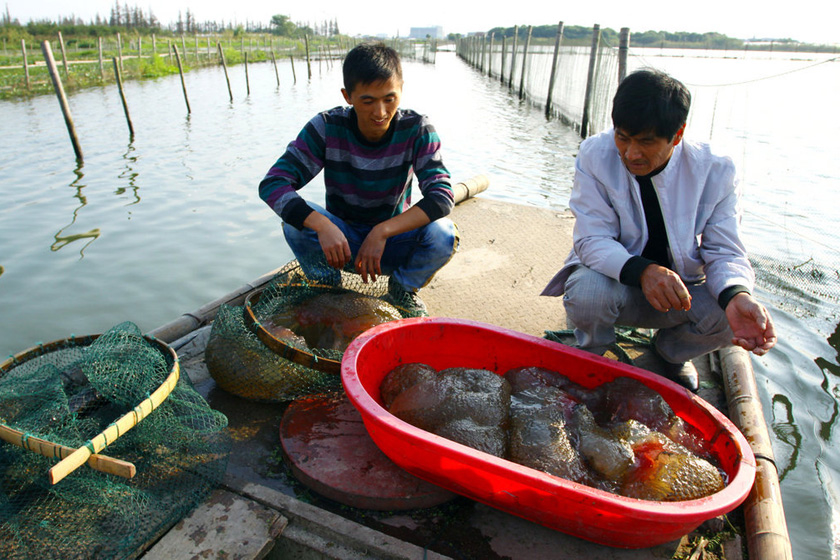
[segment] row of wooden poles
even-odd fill
[[[123,54],[123,42],[119,32],[116,36],[117,59],[121,70],[123,69],[122,62],[125,57],[134,56],[139,59],[143,57],[143,48],[142,37],[138,37],[135,54],[131,54],[129,48]],[[21,67],[24,73],[26,89],[30,89],[30,66],[25,38],[21,40],[22,63]],[[58,44],[61,54],[65,78],[69,78],[69,65],[66,47],[62,32],[58,31]],[[100,74],[104,79],[105,65],[103,38],[98,37],[98,61]],[[205,58],[209,61],[217,51],[221,59],[222,54],[221,41],[216,41],[217,49],[211,49],[210,37],[206,37]],[[309,37],[305,34],[304,42],[307,64],[311,65],[310,42]],[[198,37],[196,34],[193,52],[196,63],[200,62],[201,52],[198,41]],[[167,49],[164,55],[174,59],[175,43],[167,39]],[[333,58],[331,46],[327,45],[322,47],[321,58]],[[189,52],[184,34],[180,39],[183,57],[185,61]],[[248,52],[253,52],[253,46],[249,39],[249,50],[245,51],[244,37],[239,45],[244,58],[247,58]],[[154,33],[151,40],[153,56],[158,54],[158,41]],[[274,55],[274,48],[269,45],[268,49]],[[231,41],[228,46],[233,46]],[[341,52],[341,44],[338,51]],[[258,50],[266,50],[264,47]]]
[[[55,90],[76,157],[79,162],[84,160],[83,154],[67,99],[55,59],[49,41],[43,41],[41,46],[47,68]],[[121,60],[116,57],[112,57],[116,81],[130,134],[133,138],[134,130],[123,87]],[[169,45],[173,50],[173,55],[177,63],[187,112],[192,113],[189,101],[181,58],[176,45]],[[216,44],[220,61],[224,71],[227,86],[231,103],[234,99],[225,56],[220,42]],[[308,77],[312,79],[312,67],[309,49],[309,40],[305,35],[306,58]],[[247,94],[250,95],[250,84],[248,70],[248,52],[244,52],[244,62]],[[272,49],[271,56],[278,87],[280,84],[279,72],[275,54]],[[294,63],[294,57],[290,54],[291,67],[294,80],[296,84],[296,73]]]
[[[495,47],[494,33],[488,36],[462,38],[459,43],[458,54],[473,66],[492,77],[491,57]],[[586,138],[589,133],[596,67],[600,45],[600,25],[595,23],[593,30],[583,112],[580,129],[581,137]],[[513,90],[515,82],[514,71],[516,64],[518,34],[519,28],[515,25],[511,49],[511,64],[509,70],[505,68],[507,48],[507,37],[501,36],[501,57],[502,65],[499,78]],[[560,21],[557,28],[545,110],[545,115],[549,117],[552,111],[552,102],[557,76],[557,69],[565,22]],[[619,83],[626,75],[630,36],[630,29],[625,27],[620,30],[618,53],[618,78]],[[521,53],[521,59],[518,93],[520,100],[526,97],[525,81],[532,36],[532,26],[528,26],[524,47]]]

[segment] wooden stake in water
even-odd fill
[[[182,88],[187,109],[188,113],[191,113],[191,110],[186,89],[184,75],[180,56],[178,52],[177,45],[172,45],[177,63],[181,80]]]
[[[118,85],[118,88],[127,122],[130,134],[133,139],[134,133],[133,125],[130,116],[124,92],[120,68],[116,57],[112,57],[115,73],[116,80]]]
[[[506,37],[503,33],[502,37],[501,58],[500,80],[503,84],[505,80],[506,68]]]
[[[627,71],[627,60],[629,48],[630,34],[630,28],[625,27],[620,30],[619,42],[618,71],[618,79],[619,83],[626,77]]]
[[[291,63],[291,67],[293,75],[293,80],[296,85],[296,74],[295,70],[294,61],[293,55],[290,54],[289,56]]]
[[[600,24],[595,24],[593,28],[592,42],[589,65],[585,94],[583,114],[581,122],[581,129],[580,133],[582,138],[587,138],[589,130],[590,113],[591,99],[594,88],[594,82],[600,37]]]
[[[508,87],[513,88],[514,71],[516,59],[516,55],[518,38],[518,25],[514,25],[514,33],[512,50],[511,63],[510,74],[508,82]]]
[[[58,32],[58,37],[60,49],[62,56],[63,66],[66,80],[69,78],[69,71],[65,47],[61,31]]]
[[[272,62],[274,67],[278,88],[280,85],[279,73],[276,61],[275,53],[274,52],[272,48],[271,53]]]
[[[559,52],[562,40],[564,23],[561,21],[558,25],[556,36],[554,54],[550,75],[549,86],[545,110],[545,114],[548,118],[551,113],[552,98],[555,84],[558,59],[559,57]]]
[[[250,94],[249,74],[248,67],[248,52],[245,52],[244,55],[245,76],[246,78],[246,90],[248,97]]]
[[[49,41],[42,41],[42,50],[61,108],[76,156],[79,162],[83,161],[83,156],[81,148],[79,144],[69,107],[53,56]]]
[[[233,96],[231,87],[225,58],[223,50],[220,41],[217,45],[220,57],[221,63],[223,67],[228,89],[231,103],[233,100]]]
[[[123,69],[123,58],[122,51],[121,36],[119,32],[116,35],[117,49],[118,53],[118,57],[119,65],[122,72]]]
[[[25,78],[25,84],[28,91],[30,88],[30,77],[28,64],[27,59],[27,53],[26,48],[25,39],[21,39],[21,44],[23,59],[23,66]]]
[[[98,38],[98,54],[100,74],[101,79],[104,80],[104,75],[103,52],[103,39],[100,35]]]
[[[522,99],[525,94],[525,81],[527,62],[528,53],[530,45],[532,34],[532,26],[529,26],[526,41],[525,47],[523,52],[521,74],[519,90],[519,98]]]
[[[310,57],[310,51],[308,35],[304,34],[305,44],[305,48],[307,65],[308,75],[308,80],[312,78],[311,62]]]

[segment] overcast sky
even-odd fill
[[[145,13],[152,12],[163,25],[176,21],[179,13],[189,9],[198,21],[259,21],[267,24],[273,14],[288,15],[293,21],[303,23],[337,19],[340,32],[351,35],[368,35],[407,36],[411,27],[441,26],[445,33],[463,33],[486,30],[499,26],[557,24],[591,26],[596,23],[617,30],[628,26],[633,33],[650,30],[704,32],[714,31],[738,38],[790,38],[806,42],[840,44],[840,33],[828,1],[804,0],[785,4],[783,9],[775,2],[751,0],[706,0],[702,2],[625,1],[607,0],[563,2],[556,0],[419,0],[415,2],[361,2],[357,0],[298,0],[294,2],[274,2],[263,0],[121,0],[120,5],[139,6]],[[22,23],[43,18],[55,20],[60,16],[74,15],[88,21],[98,15],[108,17],[115,0],[0,0],[0,5]]]

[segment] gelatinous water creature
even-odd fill
[[[678,501],[696,499],[712,494],[724,488],[724,481],[718,469],[683,446],[673,441],[663,434],[652,430],[640,422],[630,420],[607,427],[598,426],[590,409],[579,405],[574,412],[574,421],[578,434],[580,451],[592,468],[603,477],[603,483],[610,489],[624,496],[655,501]]]
[[[510,441],[508,458],[512,461],[563,478],[586,484],[592,483],[588,469],[579,454],[568,428],[568,423],[578,399],[566,391],[572,388],[581,388],[569,380],[566,376],[552,370],[536,367],[524,367],[511,369],[504,376],[512,387],[510,418]]]
[[[388,374],[380,387],[386,406],[393,415],[419,428],[493,455],[499,457],[505,456],[507,449],[507,428],[510,405],[510,386],[506,380],[492,372],[480,369],[452,368],[437,372],[427,366],[418,364],[398,367]]]
[[[400,312],[392,305],[378,298],[349,291],[337,293],[323,293],[306,300],[300,304],[273,316],[262,324],[271,332],[276,330],[283,337],[290,337],[296,335],[304,340],[307,346],[313,348],[344,350],[355,337],[376,325],[401,318]],[[289,338],[293,345],[300,346],[300,339]],[[291,330],[292,334],[287,333],[283,328]]]
[[[555,371],[537,367],[514,368],[501,376],[488,370],[452,368],[439,372],[425,364],[413,363],[398,366],[383,379],[380,390],[385,407],[398,418],[432,433],[552,475],[629,497],[657,501],[691,500],[712,494],[722,489],[725,483],[718,469],[699,455],[705,455],[703,437],[692,432],[658,393],[637,380],[621,377],[593,389],[587,389]]]

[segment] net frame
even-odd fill
[[[49,483],[54,485],[86,463],[95,470],[128,478],[132,478],[136,473],[136,468],[130,463],[99,454],[105,448],[134,427],[164,402],[174,389],[180,377],[180,368],[179,359],[174,349],[164,342],[146,334],[142,337],[157,349],[171,365],[167,377],[154,392],[83,445],[75,450],[19,431],[0,420],[0,439],[45,456],[62,459],[48,471]],[[73,336],[38,345],[11,356],[0,365],[0,379],[18,367],[54,352],[67,350],[74,347],[83,348],[89,346],[102,335],[95,334],[79,337]]]

